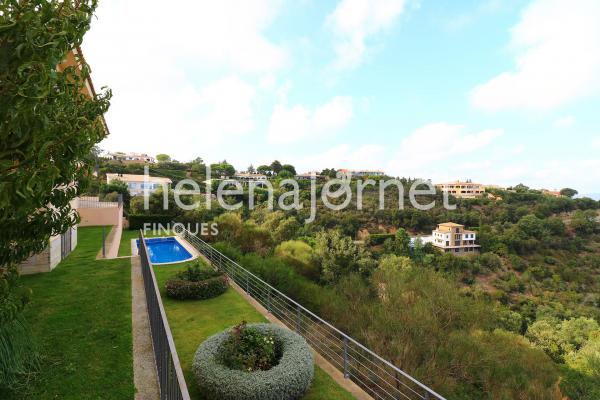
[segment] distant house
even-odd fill
[[[561,191],[553,190],[541,189],[542,194],[554,197],[559,197],[557,198],[564,197],[560,192]]]
[[[376,176],[385,176],[384,172],[380,170],[356,170],[344,169],[340,169],[339,172],[348,175],[353,178],[359,177]]]
[[[257,173],[246,173],[238,172],[233,175],[233,180],[237,181],[245,185],[246,185],[252,182],[257,186],[263,186],[268,179],[266,175]]]
[[[464,229],[463,225],[450,222],[438,224],[436,229],[432,231],[433,240],[432,244],[441,250],[446,253],[451,253],[455,255],[460,255],[477,254],[480,250],[480,246],[476,244],[476,232],[474,231]]]
[[[479,183],[455,181],[456,182],[443,183],[439,183],[435,184],[436,188],[441,191],[452,195],[457,198],[475,198],[483,196],[485,192],[485,186]]]
[[[151,193],[162,187],[169,189],[172,182],[172,179],[161,177],[152,177],[144,175],[125,174],[115,173],[106,174],[107,183],[110,183],[115,180],[121,181],[127,184],[129,191],[132,196],[142,194],[147,191]]]
[[[297,180],[317,180],[325,178],[316,171],[309,171],[309,172],[301,174],[296,175],[295,178]]]
[[[132,152],[128,153],[120,152],[113,152],[106,155],[111,160],[118,161],[122,162],[126,164],[143,163],[151,163],[151,164],[155,163],[155,158],[144,153],[136,153]]]

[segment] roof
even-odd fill
[[[483,186],[482,184],[474,182],[469,182],[457,181],[453,181],[455,182],[436,183],[435,182],[434,186],[447,185],[476,185]]]
[[[106,173],[107,181],[120,180],[124,182],[143,182],[145,181],[157,183],[172,183],[171,179],[163,177],[155,177],[143,175],[110,173]]]
[[[454,227],[463,227],[463,225],[451,222],[445,222],[447,223],[442,223],[438,224],[439,226]]]

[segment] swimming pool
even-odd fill
[[[167,263],[171,263],[183,261],[193,258],[191,253],[186,249],[182,245],[175,237],[166,237],[164,238],[146,238],[145,241],[151,263],[156,264]],[[136,243],[139,249],[139,239]]]

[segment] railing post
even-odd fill
[[[344,376],[345,378],[349,378],[350,374],[349,373],[349,369],[348,348],[348,339],[345,335],[343,338],[343,360]]]
[[[300,333],[301,323],[301,310],[299,304],[296,307],[296,330],[299,334]]]

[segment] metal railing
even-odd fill
[[[176,350],[175,346],[161,298],[155,275],[148,254],[142,231],[140,229],[139,240],[139,254],[140,258],[152,339],[154,353],[157,369],[157,374],[159,385],[161,400],[190,400],[190,398]]]
[[[83,196],[79,197],[79,201],[78,208],[114,208],[122,206],[122,195],[119,196],[119,201],[114,202],[101,200],[96,196]]]
[[[176,234],[190,243],[217,269],[227,274],[229,278],[288,327],[303,336],[312,347],[335,367],[375,399],[436,400],[445,400],[445,398],[412,377],[386,360],[284,294],[226,256],[181,226],[177,225],[174,228]]]

